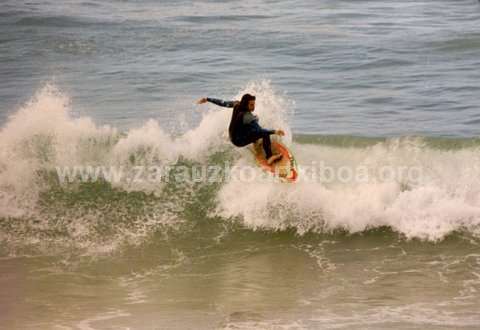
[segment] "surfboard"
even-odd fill
[[[283,181],[292,183],[296,181],[298,177],[297,165],[294,157],[287,147],[281,143],[277,141],[272,141],[271,145],[273,154],[282,153],[282,158],[270,165],[267,162],[263,148],[261,143],[254,144],[250,147],[253,154],[255,158],[256,164],[264,170],[264,171],[269,172],[273,175],[278,177]]]

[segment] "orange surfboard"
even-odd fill
[[[272,141],[271,145],[273,154],[282,153],[282,158],[270,165],[267,162],[263,148],[262,143],[253,144],[253,147],[251,147],[251,151],[253,152],[256,162],[262,169],[273,174],[274,175],[287,182],[295,182],[298,177],[297,165],[295,159],[291,153],[286,146],[281,143],[276,141]]]

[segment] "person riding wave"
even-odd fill
[[[232,143],[238,147],[242,147],[252,143],[257,143],[261,139],[266,158],[269,165],[282,158],[282,154],[272,154],[270,135],[274,134],[282,136],[285,135],[284,130],[270,130],[262,128],[258,122],[258,117],[252,113],[255,108],[255,96],[248,94],[244,94],[240,101],[225,101],[218,99],[206,97],[197,101],[197,104],[202,104],[208,102],[224,107],[233,108],[233,110],[229,126],[229,136]]]

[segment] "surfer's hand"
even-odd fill
[[[203,98],[199,99],[196,103],[198,104],[202,104],[207,102],[207,98]]]
[[[282,130],[276,130],[275,133],[276,135],[283,136],[285,135],[285,132]]]

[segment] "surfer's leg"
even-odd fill
[[[276,161],[282,158],[282,154],[281,153],[273,155],[271,147],[271,143],[270,134],[266,133],[257,133],[256,131],[256,133],[248,135],[245,140],[248,143],[253,143],[255,147],[259,145],[257,144],[262,144],[265,153],[265,157],[267,161],[268,164],[271,164]]]
[[[268,134],[263,134],[260,132],[250,132],[245,136],[244,141],[248,144],[252,143],[254,147],[255,150],[259,150],[258,148],[262,145],[266,155],[267,160],[272,155],[271,148],[271,142]]]
[[[264,134],[262,137],[262,142],[264,151],[266,156],[267,162],[269,165],[273,164],[274,162],[282,158],[282,154],[277,154],[273,155],[271,147],[271,143],[270,136],[269,134]]]
[[[270,137],[269,134],[255,133],[256,134],[252,134],[248,137],[248,141],[250,141],[250,143],[253,143],[255,148],[260,146],[261,144],[265,153],[266,159],[270,158],[272,156],[271,143]]]
[[[271,143],[270,137],[269,134],[264,134],[266,135],[262,136],[262,143],[264,151],[265,151],[266,159],[268,159],[272,156]]]

